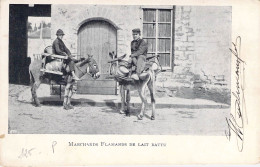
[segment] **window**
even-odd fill
[[[27,56],[32,58],[30,59],[32,60],[37,59],[41,57],[41,55],[46,47],[51,45],[51,17],[45,17],[29,16],[27,22],[27,33],[28,41]]]
[[[172,63],[172,9],[143,9],[143,38],[148,44],[148,56],[156,55],[160,55],[159,59],[161,64],[164,69],[171,69]]]

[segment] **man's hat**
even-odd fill
[[[65,35],[63,31],[60,29],[58,29],[56,33],[57,37],[59,35]]]
[[[136,28],[132,30],[132,33],[139,33],[140,35],[141,32],[139,28]]]

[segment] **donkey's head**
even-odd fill
[[[94,60],[93,55],[88,55],[88,57],[86,60],[85,58],[81,59],[81,61],[76,64],[75,73],[79,78],[80,78],[87,73],[88,74],[93,78],[96,79],[100,77],[98,63],[97,65],[95,58]]]

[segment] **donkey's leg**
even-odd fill
[[[119,112],[121,113],[119,114],[124,114],[125,112],[124,113],[125,109],[125,92],[124,87],[122,84],[120,87],[121,102],[121,107]]]
[[[36,107],[40,107],[41,105],[39,100],[37,96],[37,90],[41,83],[40,81],[37,81],[33,83],[31,89],[31,90],[33,101],[34,102]]]
[[[139,95],[142,101],[141,111],[140,112],[138,116],[138,119],[142,120],[143,116],[144,116],[147,104],[147,99],[145,95],[145,90],[146,84],[143,84],[138,90]]]
[[[67,84],[65,87],[64,99],[63,104],[64,109],[69,110],[67,109],[71,109],[68,107],[68,101],[69,97],[68,99],[69,94],[69,90],[71,85],[72,84],[68,83]]]
[[[126,103],[127,105],[126,116],[130,116],[130,99],[131,99],[130,95],[130,91],[129,88],[126,92]]]
[[[148,83],[147,85],[150,92],[152,107],[152,111],[151,120],[154,120],[155,118],[155,104],[154,91],[155,93],[154,87],[154,83],[155,79],[154,81],[155,78],[153,74],[152,73],[151,79]]]
[[[71,109],[75,108],[71,105],[71,100],[73,93],[73,86],[72,83],[69,89],[68,95],[67,104],[70,109]]]

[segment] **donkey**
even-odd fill
[[[73,107],[71,104],[71,98],[74,92],[73,87],[76,83],[72,78],[70,75],[62,76],[54,74],[46,73],[41,72],[40,70],[42,67],[42,58],[40,57],[32,62],[29,67],[30,80],[31,84],[31,88],[32,100],[35,106],[38,107],[40,106],[40,102],[37,96],[36,92],[41,83],[50,84],[52,83],[65,84],[64,102],[63,103],[64,109],[72,109]],[[95,79],[99,77],[99,71],[98,66],[96,62],[92,57],[93,56],[90,56],[86,59],[82,59],[78,62],[75,65],[75,75],[80,78],[86,73],[90,75],[91,77]],[[55,60],[49,63],[54,64],[60,63],[56,60]]]
[[[152,107],[152,111],[151,120],[155,120],[155,96],[154,98],[155,90],[155,76],[159,69],[159,65],[155,68],[151,68],[154,67],[153,65],[144,73],[140,75],[143,75],[143,79],[137,80],[132,80],[128,78],[119,76],[118,73],[119,68],[118,63],[119,65],[125,55],[118,58],[117,59],[113,52],[111,54],[110,52],[110,57],[115,58],[111,61],[108,62],[112,64],[110,67],[110,75],[115,78],[115,80],[119,82],[120,88],[121,102],[121,106],[120,111],[119,109],[120,114],[126,114],[126,116],[130,116],[130,91],[135,90],[137,90],[141,99],[142,103],[141,109],[139,114],[137,116],[139,120],[142,120],[146,110],[147,104],[147,100],[145,91],[147,87],[148,87],[150,94]]]

